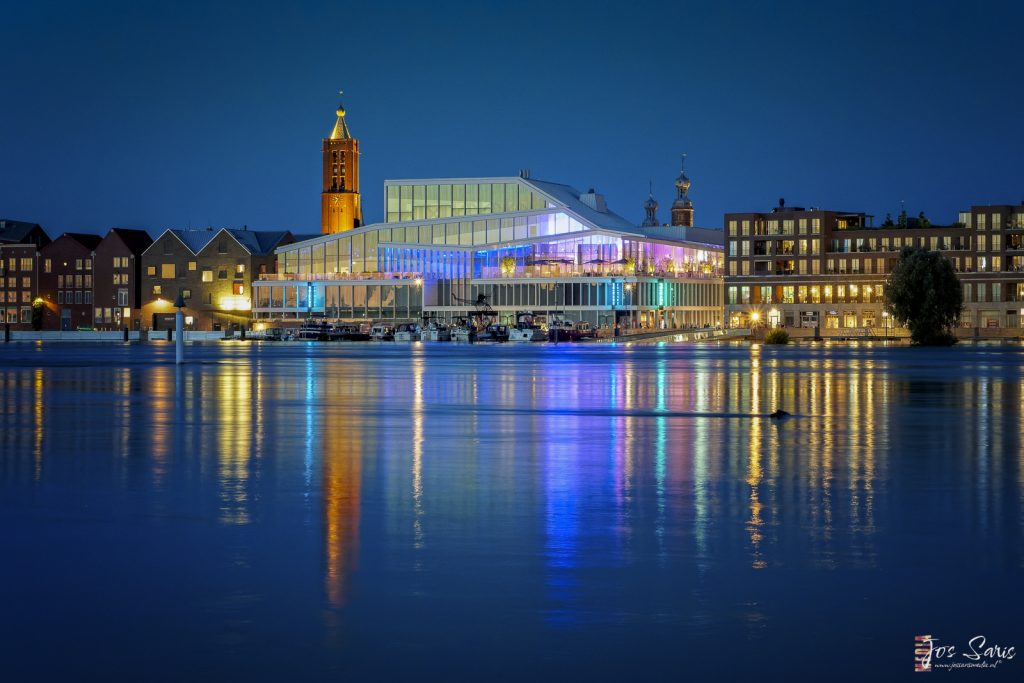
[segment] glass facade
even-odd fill
[[[694,309],[703,315],[676,319],[713,324],[721,319],[722,247],[649,237],[582,221],[586,211],[555,205],[518,179],[501,182],[489,180],[457,182],[391,182],[386,185],[388,221],[281,247],[277,252],[277,274],[265,276],[256,284],[254,313],[258,317],[321,315],[342,320],[415,319],[428,310],[455,315],[483,293],[493,307],[596,309]],[[609,225],[623,220],[614,216]]]
[[[387,223],[507,213],[552,208],[553,204],[540,193],[521,183],[483,180],[453,180],[449,181],[414,182],[392,181],[385,184],[385,214]]]

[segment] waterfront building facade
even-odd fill
[[[126,327],[135,330],[141,329],[141,319],[142,255],[153,242],[152,237],[144,230],[112,228],[97,246],[93,256],[94,283],[93,304],[93,327],[99,330],[117,330]]]
[[[902,247],[918,247],[942,253],[951,261],[964,289],[963,327],[1020,328],[1024,313],[1020,302],[1024,301],[1024,206],[975,206],[960,215],[960,221],[948,226],[931,225],[925,220],[901,218],[898,223],[873,228],[869,214],[785,207],[762,213],[730,213],[725,215],[725,325],[735,328],[755,325],[818,328],[823,335],[849,335],[858,331],[884,335],[893,325],[883,311],[886,278],[896,264]]]
[[[257,277],[274,274],[276,265],[274,249],[295,240],[289,231],[274,232],[252,231],[245,229],[210,229],[196,230],[167,229],[142,254],[141,279],[142,327],[155,330],[173,329],[176,310],[174,304],[180,294],[185,305],[183,309],[187,329],[199,330],[233,330],[248,326],[252,304],[252,280]]]
[[[67,331],[93,328],[93,284],[94,273],[93,262],[94,252],[102,239],[99,235],[82,233],[65,233],[40,249],[39,258],[41,262],[39,280],[40,297],[44,303],[43,329]]]
[[[313,316],[345,321],[418,320],[428,315],[451,321],[483,312],[494,322],[514,322],[518,313],[559,314],[600,327],[681,328],[719,324],[722,310],[722,231],[688,227],[638,226],[609,210],[602,195],[591,190],[582,193],[566,185],[533,179],[525,172],[518,177],[385,181],[385,222],[282,246],[277,251],[277,271],[254,282],[254,318],[285,323]]]
[[[50,238],[38,224],[28,222],[0,219],[0,320],[14,330],[32,330],[32,308],[39,298],[39,249],[50,243]]]

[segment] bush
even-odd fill
[[[768,331],[764,340],[766,344],[788,344],[790,339],[789,335],[784,329],[773,329]]]

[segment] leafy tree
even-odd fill
[[[894,223],[890,213],[887,213],[884,222],[882,223],[882,227],[894,227]]]
[[[926,218],[925,214],[923,212],[919,212],[918,219],[918,227],[927,228],[931,226],[930,220]]]
[[[776,328],[768,331],[765,337],[765,344],[777,344],[784,345],[789,343],[790,339],[789,335],[785,330]]]
[[[42,329],[44,316],[45,306],[44,302],[40,299],[36,299],[32,304],[31,321],[32,330],[38,331]]]
[[[897,323],[910,329],[912,343],[924,345],[947,345],[955,343],[951,330],[957,324],[962,308],[962,298],[961,285],[955,274],[951,262],[939,253],[916,248],[905,247],[902,251],[895,267],[888,277],[885,292],[885,308]]]

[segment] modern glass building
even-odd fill
[[[285,321],[315,317],[344,321],[404,321],[430,316],[451,320],[470,316],[486,301],[496,319],[511,323],[518,313],[555,314],[609,328],[615,326],[680,328],[720,324],[722,317],[722,231],[685,227],[640,227],[609,210],[600,194],[591,191],[582,193],[566,185],[532,179],[525,174],[521,177],[385,181],[385,222],[301,241],[277,249],[278,271],[255,282],[253,316],[264,321]]]

